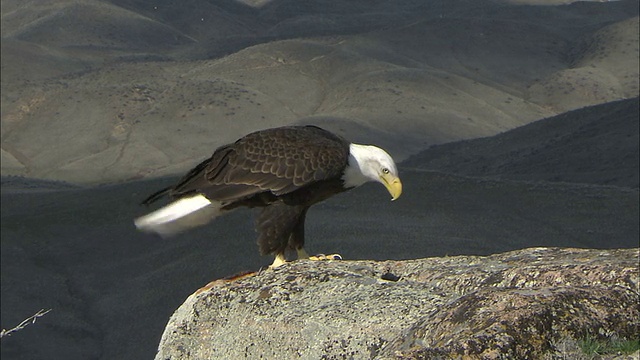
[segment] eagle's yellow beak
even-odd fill
[[[381,181],[387,189],[392,197],[392,201],[400,197],[402,190],[402,184],[399,178],[390,174],[381,174]]]

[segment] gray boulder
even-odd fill
[[[640,315],[638,292],[638,267],[639,249],[599,250],[589,249],[532,248],[483,257],[463,256],[396,261],[296,261],[275,269],[214,281],[192,294],[172,316],[162,337],[156,359],[264,358],[353,359],[474,358],[491,359],[510,358],[574,358],[579,351],[576,342],[586,338],[603,340],[637,338]]]

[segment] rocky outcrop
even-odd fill
[[[582,339],[637,339],[640,322],[638,286],[638,249],[601,250],[546,248],[532,248],[484,257],[463,256],[397,261],[297,261],[276,269],[215,281],[191,295],[171,318],[162,337],[156,359],[270,358],[355,359],[470,358],[494,359],[507,358],[563,358],[580,349],[575,344]]]

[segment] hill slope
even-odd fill
[[[2,173],[83,183],[102,183],[181,173],[221,145],[253,130],[299,122],[318,124],[356,141],[378,142],[400,160],[438,143],[490,136],[571,109],[638,95],[638,1],[582,2],[558,6],[525,6],[492,1],[381,1],[377,2],[329,0],[311,3],[277,0],[258,5],[233,1],[208,2],[203,0],[146,2],[131,0],[42,1],[36,6],[13,0],[6,0],[2,8],[2,74],[0,111],[2,122]]]
[[[412,157],[403,163],[403,167],[427,169],[472,176],[489,176],[507,179],[556,181],[612,185],[638,188],[638,178],[640,157],[639,140],[639,99],[635,98],[585,108],[569,112],[533,123],[495,136],[435,146]]]

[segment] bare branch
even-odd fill
[[[11,334],[20,330],[24,328],[30,324],[32,324],[36,322],[37,318],[44,316],[46,314],[51,311],[51,309],[45,310],[46,309],[42,309],[35,314],[24,320],[18,325],[13,328],[6,330],[8,329],[2,329],[0,332],[0,338],[2,338],[6,336],[10,336]]]

